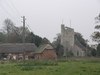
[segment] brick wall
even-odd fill
[[[35,54],[34,58],[35,56],[35,59],[46,59],[57,58],[57,56],[54,50],[53,49],[51,50],[47,50],[45,49],[42,53],[38,54]]]
[[[23,57],[23,53],[16,53],[12,53],[12,58],[13,56],[14,60],[18,60],[18,58],[20,55],[21,54]],[[25,56],[30,56],[32,52],[25,52]]]

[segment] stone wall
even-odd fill
[[[63,23],[61,26],[61,44],[63,45],[64,49],[64,56],[67,56],[68,51],[72,51],[74,44],[74,29],[67,27],[63,26],[65,25]]]
[[[74,47],[73,52],[74,56],[85,56],[85,51],[81,50],[83,49],[79,47],[80,46],[74,45]]]

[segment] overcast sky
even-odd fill
[[[56,37],[56,34],[61,32],[61,26],[62,20],[63,18],[63,22],[66,26],[70,27],[70,18],[71,20],[71,27],[74,28],[75,32],[80,32],[83,36],[84,38],[89,40],[90,41],[91,41],[90,36],[94,31],[95,22],[94,17],[96,17],[100,12],[100,0],[0,0],[0,29],[1,29],[3,25],[3,22],[6,18],[10,18],[16,25],[17,26],[22,26],[21,20],[22,20],[21,16],[25,16],[26,17],[26,21],[29,25],[33,32],[37,35],[38,35],[42,37],[46,37],[52,42],[54,37]],[[89,42],[92,43],[94,42]],[[16,10],[17,8],[17,12]]]

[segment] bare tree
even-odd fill
[[[10,34],[14,32],[15,28],[15,24],[10,20],[12,19],[8,19],[8,18],[4,20],[4,30],[7,35],[7,42],[10,38]]]

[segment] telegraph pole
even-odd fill
[[[25,16],[21,17],[23,18],[23,62],[25,65],[25,19],[26,21]]]

